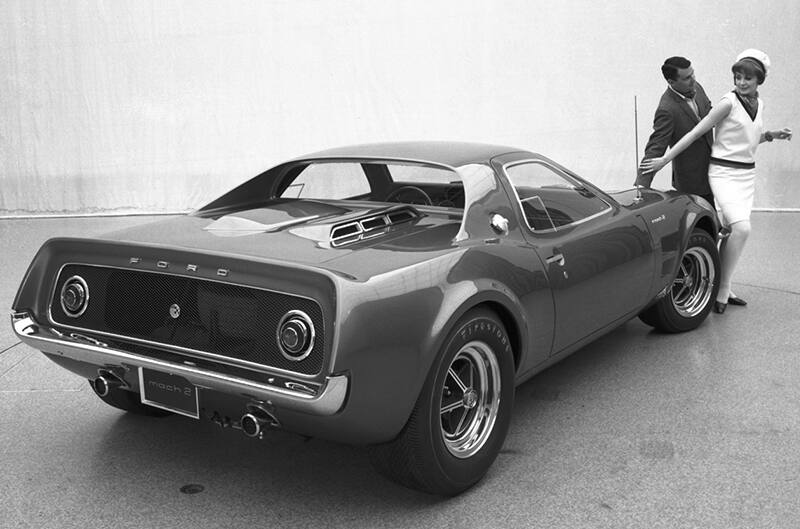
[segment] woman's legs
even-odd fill
[[[721,246],[721,274],[720,285],[717,297],[717,301],[721,303],[727,303],[731,292],[732,276],[743,251],[751,230],[751,225],[749,220],[744,220],[733,223],[730,227],[731,233]]]

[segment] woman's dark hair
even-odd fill
[[[758,85],[761,85],[765,80],[766,75],[763,63],[752,57],[745,57],[735,63],[731,68],[733,74],[739,73],[748,76],[756,76]]]
[[[666,80],[676,80],[678,70],[688,68],[692,65],[688,59],[678,56],[667,58],[661,68],[662,74]]]

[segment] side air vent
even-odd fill
[[[404,208],[392,210],[378,215],[369,216],[358,220],[335,226],[331,229],[331,242],[332,246],[336,247],[377,236],[386,233],[391,226],[417,219],[420,215],[415,209],[406,207]]]
[[[365,231],[370,231],[379,229],[387,226],[391,223],[387,215],[381,215],[383,216],[374,217],[361,221],[360,224]]]

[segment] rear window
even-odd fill
[[[281,194],[281,198],[315,198],[344,199],[358,197],[370,193],[370,185],[360,163],[342,163],[332,162],[330,163],[317,163],[309,164],[292,182]]]
[[[408,163],[396,162],[382,163],[378,161],[322,161],[289,169],[287,175],[290,181],[285,181],[279,192],[280,199],[349,200],[408,204],[421,206],[464,208],[464,190],[460,175],[454,170],[438,166],[429,166],[412,162]]]

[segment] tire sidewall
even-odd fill
[[[644,319],[645,322],[667,332],[683,332],[695,329],[706,319],[711,310],[718,291],[721,271],[718,251],[713,238],[704,231],[695,229],[689,237],[685,250],[681,254],[681,260],[677,266],[680,266],[687,252],[693,248],[702,248],[710,254],[713,264],[715,273],[710,295],[705,307],[698,313],[690,317],[683,316],[676,309],[671,295],[664,297]]]
[[[720,261],[717,247],[712,237],[705,232],[700,230],[695,230],[691,234],[685,250],[681,255],[681,261],[683,261],[684,256],[691,248],[698,247],[702,248],[710,254],[715,268],[715,274],[709,299],[702,311],[693,317],[687,318],[680,315],[675,307],[671,305],[672,310],[674,313],[674,318],[687,323],[692,322],[686,326],[690,329],[698,326],[700,322],[706,319],[714,303],[719,286],[721,272]],[[669,303],[672,304],[671,298]]]
[[[457,492],[471,486],[483,476],[492,464],[503,445],[508,429],[513,408],[514,388],[514,375],[513,356],[509,338],[503,325],[489,311],[473,311],[464,317],[449,336],[433,371],[426,382],[421,400],[426,423],[433,463],[445,482],[452,484]],[[450,365],[463,346],[474,341],[484,342],[495,355],[499,366],[500,376],[500,400],[498,412],[490,436],[478,452],[467,458],[458,458],[451,454],[445,444],[441,428],[440,410],[442,393]]]

